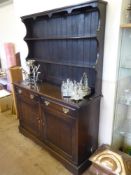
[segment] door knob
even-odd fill
[[[22,94],[22,90],[20,89],[18,89],[18,93],[21,94]]]
[[[46,101],[44,102],[47,107],[50,103],[49,101],[48,101]]]
[[[30,94],[30,99],[34,99],[34,95],[32,94]]]
[[[66,115],[69,111],[69,109],[63,107],[63,111]]]

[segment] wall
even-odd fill
[[[118,61],[119,61],[118,56],[119,38],[120,28],[120,19],[122,0],[108,0],[107,15],[106,23],[105,42],[104,56],[103,75],[103,80],[102,89],[103,97],[101,101],[100,124],[99,139],[99,143],[106,143],[110,144],[112,140],[112,130],[114,117],[115,101],[116,85],[117,81]]]
[[[119,39],[119,29],[120,21],[121,1],[123,0],[106,0],[108,1],[107,14],[106,29],[105,36],[105,48],[104,57],[103,78],[103,84],[102,89],[103,97],[101,101],[100,123],[99,138],[99,144],[106,143],[110,144],[112,139],[112,131],[114,112],[114,105],[115,93],[117,77],[117,67],[118,63],[117,55]],[[42,11],[51,9],[68,5],[83,2],[85,1],[79,0],[67,0],[63,1],[59,0],[51,1],[53,0],[37,0],[31,1],[33,0],[24,0],[20,1],[18,0],[14,0],[14,4],[15,12],[18,18],[17,19],[17,30],[18,34],[17,41],[17,47],[18,49],[21,53],[22,62],[23,66],[25,66],[25,62],[24,60],[27,54],[28,50],[26,46],[25,42],[23,42],[23,38],[25,34],[25,28],[21,21],[19,17],[25,15]]]
[[[3,44],[6,42],[12,42],[16,43],[17,41],[17,34],[16,30],[17,26],[16,23],[16,19],[14,11],[13,3],[11,3],[6,5],[0,6],[0,54],[2,58],[1,63],[2,61],[2,67],[5,68],[6,68],[6,59],[3,47]]]

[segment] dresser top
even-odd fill
[[[53,84],[48,83],[44,82],[46,83],[40,83],[36,85],[33,85],[25,81],[20,82],[14,83],[14,85],[18,86],[18,87],[26,89],[38,94],[44,97],[45,98],[50,99],[56,102],[69,106],[73,108],[79,108],[84,105],[86,105],[92,101],[93,100],[97,98],[100,98],[100,96],[98,97],[93,96],[92,98],[92,96],[83,98],[82,100],[76,101],[72,100],[69,98],[63,98],[62,94],[61,93],[61,89],[60,87]]]

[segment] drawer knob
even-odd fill
[[[69,111],[69,109],[63,107],[63,111],[66,115]]]
[[[30,99],[34,99],[34,95],[32,94],[30,94]]]
[[[46,101],[44,102],[47,107],[50,103],[49,101],[48,101]]]
[[[18,89],[18,93],[21,94],[22,94],[22,90],[20,89]]]

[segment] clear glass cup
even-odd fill
[[[125,89],[123,93],[120,98],[120,101],[122,104],[131,105],[131,90],[129,89]]]
[[[131,23],[131,1],[130,1],[126,10],[126,21],[127,23]]]

